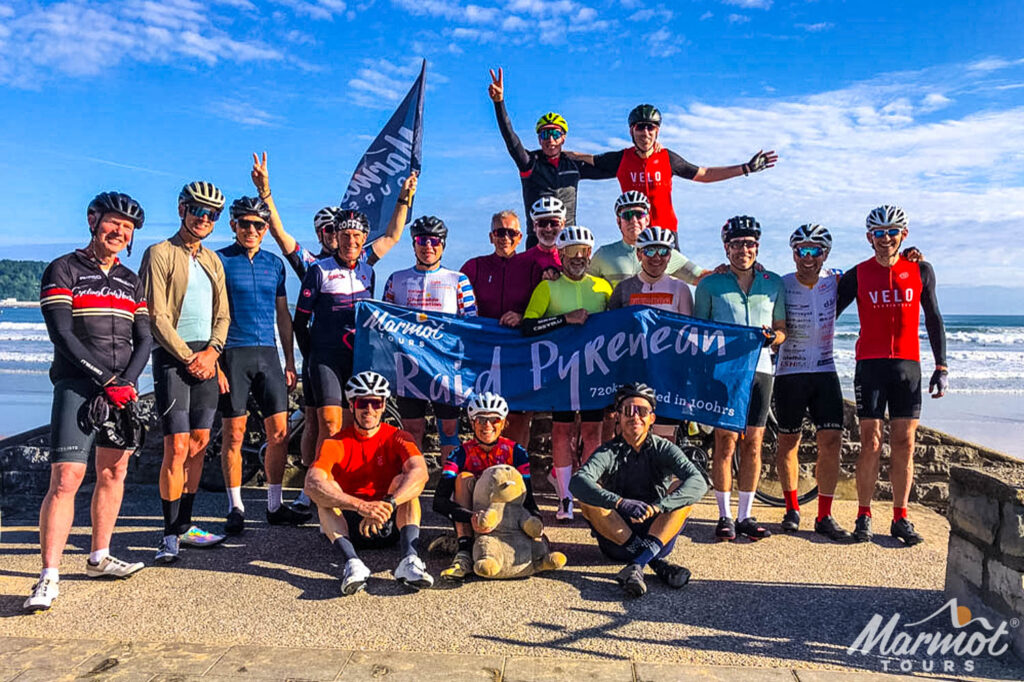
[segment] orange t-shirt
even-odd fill
[[[402,472],[404,462],[413,456],[422,456],[410,434],[387,424],[382,424],[372,437],[365,439],[359,437],[354,427],[350,426],[324,441],[313,466],[332,476],[345,493],[368,501],[378,501],[385,497],[393,479]]]

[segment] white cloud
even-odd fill
[[[313,1],[301,0],[272,0],[276,3],[290,8],[299,16],[306,16],[312,19],[319,20],[332,20],[334,16],[343,14],[347,7],[346,3],[341,0],[317,0]]]
[[[807,24],[797,24],[797,26],[807,32],[814,33],[826,31],[831,29],[834,27],[834,23],[830,22],[817,22],[819,23]]]
[[[767,10],[771,8],[773,4],[773,0],[721,0],[723,4],[735,6],[747,9],[760,9]]]
[[[664,23],[670,21],[673,16],[673,12],[660,5],[656,8],[647,8],[639,10],[628,17],[630,21],[639,22],[646,22],[655,21]]]
[[[700,21],[704,21],[709,19],[713,17],[715,15],[710,11],[705,11],[699,18]]]
[[[210,114],[245,125],[260,127],[274,125],[280,122],[281,118],[250,104],[232,100],[222,100],[211,103],[207,108]]]
[[[405,96],[412,84],[415,77],[419,74],[422,62],[419,58],[411,58],[403,63],[396,63],[383,58],[363,60],[362,68],[357,70],[356,76],[348,81],[351,100],[359,106],[378,109],[391,109]],[[441,74],[428,71],[427,78],[428,90],[431,83],[445,83],[448,79]]]
[[[727,18],[728,22],[732,24],[737,24],[746,23],[750,21],[750,17],[745,15],[735,14],[729,14]]]

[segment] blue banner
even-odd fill
[[[368,217],[371,229],[368,238],[368,242],[383,235],[391,217],[401,189],[410,172],[420,170],[422,158],[422,125],[426,62],[424,59],[419,76],[397,109],[359,162],[339,206],[343,208],[361,211]],[[412,217],[411,206],[407,216]]]
[[[642,380],[658,391],[658,414],[738,431],[745,429],[751,384],[764,337],[757,328],[709,322],[639,305],[592,315],[583,326],[569,325],[538,337],[523,337],[519,331],[500,326],[496,320],[423,312],[389,304],[363,301],[356,304],[355,371],[371,369],[388,378],[394,394],[462,406],[474,392],[493,391],[503,396],[513,410],[577,410],[609,407],[618,385]]]

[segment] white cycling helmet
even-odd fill
[[[645,211],[650,211],[650,204],[646,195],[639,191],[635,190],[630,190],[620,195],[617,199],[614,206],[615,215],[618,216],[622,210],[627,208],[642,207]]]
[[[313,221],[315,232],[320,233],[325,226],[332,225],[335,223],[337,213],[341,210],[337,207],[328,206],[319,210],[314,216]]]
[[[380,397],[386,400],[391,394],[389,384],[385,377],[373,371],[363,371],[351,377],[345,385],[345,397],[350,402],[359,397]]]
[[[584,245],[593,248],[595,241],[593,233],[586,227],[574,225],[570,225],[565,227],[559,234],[556,240],[556,245],[559,250],[569,246],[578,245]]]
[[[909,224],[905,212],[900,207],[893,205],[882,205],[872,210],[868,215],[866,219],[866,228],[869,230],[885,227],[896,227],[902,229],[908,229]]]
[[[673,249],[675,248],[676,234],[670,230],[656,226],[652,226],[641,231],[636,240],[635,248],[640,249],[650,246],[664,246]]]
[[[556,197],[552,196],[543,196],[531,205],[530,213],[531,219],[535,221],[540,218],[552,217],[556,217],[564,221],[566,217],[566,210],[563,202]]]
[[[812,223],[802,225],[795,230],[790,238],[789,243],[792,248],[801,243],[813,243],[822,247],[826,252],[830,251],[832,244],[832,237],[829,230],[819,224]]]
[[[226,202],[226,199],[221,190],[211,183],[204,181],[193,181],[183,186],[179,194],[178,201],[179,204],[196,204],[209,207],[218,210],[222,210]]]
[[[469,418],[472,419],[479,414],[496,414],[503,419],[507,417],[509,410],[506,400],[501,396],[493,392],[475,393],[466,407]]]

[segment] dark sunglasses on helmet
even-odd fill
[[[473,418],[475,423],[482,425],[490,424],[495,425],[499,424],[503,419],[498,415],[478,415]]]
[[[419,235],[414,238],[415,245],[420,246],[425,246],[438,247],[442,245],[443,241],[441,237],[430,235]]]
[[[659,126],[656,124],[648,122],[640,122],[633,125],[634,129],[645,132],[650,131],[657,130]]]
[[[541,218],[534,221],[534,223],[537,227],[544,228],[553,227],[557,227],[561,226],[561,220],[554,218]]]
[[[629,405],[623,405],[620,409],[621,414],[628,418],[630,417],[637,416],[642,419],[646,418],[651,414],[652,410],[650,407],[642,405],[631,404]]]
[[[800,258],[809,257],[817,258],[823,255],[824,251],[823,247],[817,246],[804,246],[802,247],[798,247],[794,249],[794,253]]]
[[[648,216],[648,211],[640,209],[632,209],[630,210],[624,210],[618,215],[622,220],[629,221],[635,219],[640,220],[647,216]]]
[[[267,223],[261,220],[241,219],[237,221],[238,229],[245,230],[251,230],[259,232],[267,228]]]
[[[552,140],[557,141],[563,137],[565,133],[561,130],[556,128],[550,128],[539,131],[538,136],[542,140]]]
[[[359,397],[354,399],[353,404],[356,409],[368,409],[379,410],[383,409],[385,402],[383,398],[377,397]]]
[[[186,211],[188,214],[200,219],[207,216],[211,222],[216,222],[223,211],[196,204],[186,205]]]
[[[669,247],[663,246],[649,246],[643,248],[641,252],[643,255],[649,258],[660,257],[664,257],[669,255],[670,251]]]

